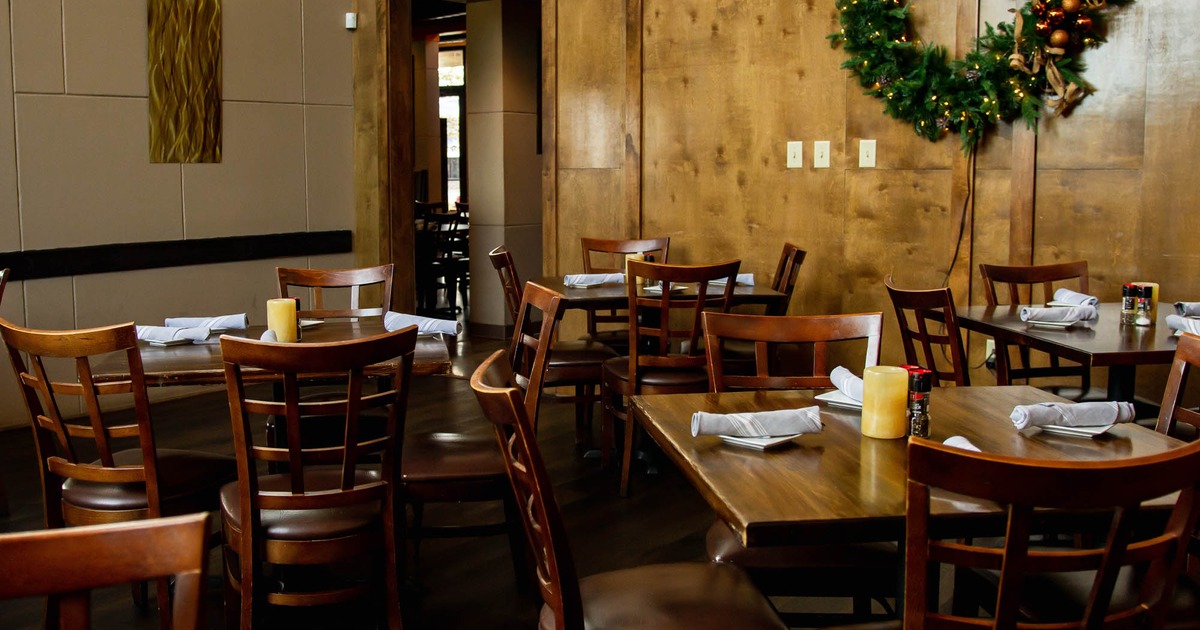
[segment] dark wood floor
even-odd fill
[[[703,536],[713,517],[708,507],[682,476],[665,463],[655,476],[637,475],[631,498],[618,497],[614,472],[601,470],[597,460],[581,458],[574,445],[573,405],[544,401],[539,439],[567,523],[580,575],[654,562],[704,559]],[[493,538],[428,541],[422,544],[420,563],[410,584],[405,612],[407,628],[535,628],[538,603],[517,593],[507,542],[502,536]],[[479,362],[500,345],[495,341],[466,340],[457,344],[454,376],[419,378],[410,399],[410,427],[417,428],[443,423],[479,431],[490,431],[465,379]],[[223,390],[213,394],[156,405],[154,418],[159,447],[180,447],[232,453],[230,430]],[[28,429],[0,432],[0,471],[7,486],[13,514],[0,519],[0,531],[34,530],[43,527],[35,460]],[[128,587],[100,591],[96,597],[95,628],[156,628],[158,619],[154,611],[140,612],[131,603]],[[13,630],[40,627],[41,601],[0,601],[0,628]],[[352,626],[345,611],[304,611],[302,616],[282,616],[273,625],[310,628]],[[222,628],[219,554],[213,553],[207,611],[207,627]],[[497,515],[499,509],[485,508],[486,514],[459,509],[453,514],[430,511],[427,518]],[[5,581],[20,576],[0,576]]]

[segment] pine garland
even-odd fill
[[[1021,118],[1032,128],[1048,107],[1058,115],[1095,89],[1082,79],[1083,65],[1078,56],[1083,50],[1104,43],[1106,7],[1130,5],[1134,0],[1032,0],[1016,11],[1015,21],[985,26],[985,33],[976,39],[976,47],[962,58],[949,59],[945,47],[923,46],[908,24],[909,6],[902,0],[839,0],[841,31],[828,36],[833,46],[841,45],[851,57],[841,65],[853,72],[868,94],[883,100],[885,114],[912,124],[916,133],[934,142],[953,129],[958,131],[964,152],[970,152],[988,128],[1002,120],[1009,122]]]

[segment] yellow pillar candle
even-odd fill
[[[865,369],[863,381],[863,394],[862,433],[869,437],[886,439],[901,438],[907,434],[906,412],[908,393],[908,370],[894,366],[873,366]]]
[[[279,342],[291,343],[297,341],[297,313],[296,300],[289,298],[275,298],[267,301],[267,313],[268,329],[272,331]]]

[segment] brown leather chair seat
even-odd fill
[[[403,484],[410,484],[426,482],[445,482],[496,477],[504,474],[504,462],[494,436],[465,433],[434,433],[407,434],[404,439],[404,455],[401,467]]]
[[[362,503],[345,507],[307,510],[261,510],[262,529],[267,539],[286,540],[313,540],[330,539],[357,533],[379,525],[379,505]],[[221,507],[227,525],[237,532],[244,531],[237,481],[225,485],[221,490]],[[321,467],[306,470],[304,475],[306,491],[313,492],[325,489],[338,489],[340,480],[340,467]],[[290,492],[290,477],[286,474],[259,476],[259,492]],[[362,485],[379,481],[380,475],[375,470],[355,470],[355,485]]]
[[[781,628],[785,627],[745,573],[733,566],[701,563],[677,563],[644,566],[607,572],[583,578],[579,582],[585,628],[592,630],[638,628],[643,630],[712,628],[748,630],[759,628]],[[553,610],[546,605],[542,610],[539,626],[542,630],[555,630]],[[709,594],[701,606],[696,606],[696,593]]]
[[[546,377],[546,385],[561,382],[589,380],[593,383],[598,383],[601,376],[603,361],[619,356],[612,348],[604,344],[589,340],[556,342],[552,347],[548,360],[548,369]]]
[[[703,368],[687,369],[661,369],[647,368],[639,372],[639,382],[644,392],[647,388],[662,387],[698,387],[702,390],[706,388],[708,383],[708,373]],[[625,382],[629,382],[628,357],[618,357],[604,362],[604,368],[610,376]]]
[[[233,457],[195,451],[168,449],[157,449],[157,471],[160,502],[164,516],[209,510],[216,508],[215,498],[220,487],[237,477],[236,461]],[[63,500],[72,505],[94,510],[113,511],[147,509],[146,487],[141,483],[105,483],[67,479],[63,484]],[[114,463],[119,466],[141,465],[142,457],[140,449],[129,449],[113,453]]]

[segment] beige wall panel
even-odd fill
[[[636,238],[636,226],[624,225],[619,201],[622,197],[622,174],[620,170],[598,169],[572,169],[558,171],[558,229],[559,237],[557,257],[560,262],[560,268],[551,272],[557,274],[578,273],[582,271],[582,257],[579,238],[583,236],[602,238]],[[643,236],[654,237],[662,235],[646,232]]]
[[[293,0],[222,0],[223,40],[222,62],[223,84],[223,98],[227,101],[259,101],[281,103],[296,103],[302,101],[303,87],[301,48],[302,37],[301,4]]]
[[[626,73],[624,0],[594,0],[586,2],[558,2],[558,95],[557,102],[558,128],[557,160],[561,169],[593,168],[612,169],[622,167],[625,155],[625,103]]]
[[[15,140],[15,121],[13,108],[11,26],[9,19],[9,0],[0,0],[0,225],[9,226],[8,229],[0,230],[0,251],[14,251],[20,249],[20,240]]]
[[[223,112],[224,133],[223,160],[220,164],[184,164],[185,233],[188,238],[204,238],[235,235],[281,233],[306,230],[304,119],[302,106],[293,105],[239,103],[226,101]]]
[[[12,20],[11,29],[15,88],[18,92],[64,93],[64,70],[61,3],[44,0],[10,0]]]
[[[72,277],[62,277],[27,281],[24,283],[26,292],[25,309],[26,325],[33,328],[65,330],[79,327],[77,321],[74,300],[74,286]]]
[[[505,140],[503,150],[505,186],[504,197],[505,224],[511,226],[515,224],[526,225],[541,224],[540,200],[541,196],[541,157],[537,152],[536,144],[538,120],[535,114],[511,112],[503,114],[504,136]],[[474,217],[474,205],[472,205],[472,217]]]
[[[147,0],[63,0],[63,11],[67,92],[71,94],[85,94],[135,96],[147,96]]]
[[[313,231],[353,229],[354,225],[353,156],[353,109],[345,107],[308,106],[305,110],[306,134],[305,138],[308,200],[308,228]]]
[[[18,95],[16,102],[18,126],[21,203],[21,226],[24,249],[36,249],[175,239],[182,238],[179,165],[149,164],[146,102],[142,99]]]
[[[346,0],[303,0],[303,7],[303,73],[305,102],[312,104],[352,105],[351,45],[354,32],[345,29],[345,13],[353,9],[351,3]]]
[[[466,84],[471,86],[471,95],[466,105],[468,113],[481,112],[497,112],[503,109],[504,88],[502,72],[498,71],[504,52],[503,36],[500,28],[493,26],[501,21],[501,1],[467,3],[467,27],[471,34],[471,43],[466,52]]]
[[[505,174],[504,169],[495,167],[490,161],[504,155],[506,114],[502,112],[468,113],[466,122],[470,148],[467,155],[468,169],[470,174],[468,195],[471,205],[471,223],[491,225],[500,225],[504,224]]]

